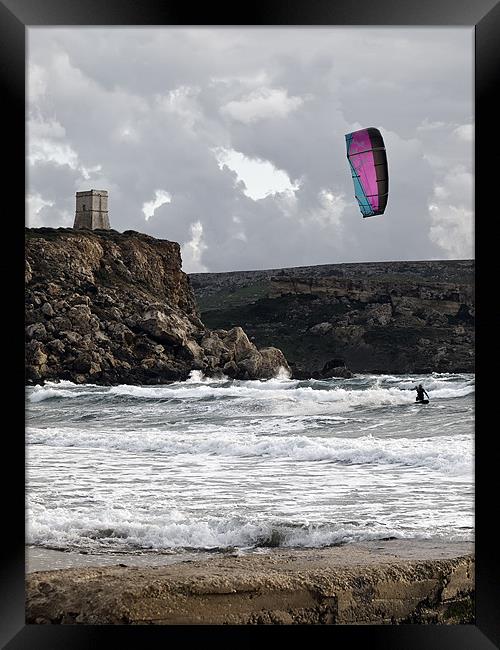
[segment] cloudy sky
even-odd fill
[[[42,28],[28,29],[28,159],[27,226],[73,226],[76,190],[108,189],[110,225],[118,231],[131,229],[180,242],[185,272],[244,270],[345,262],[473,258],[474,231],[473,198],[473,28],[204,28]],[[368,126],[379,127],[386,143],[391,188],[385,215],[363,219],[356,203],[345,148],[345,133]]]

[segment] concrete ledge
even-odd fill
[[[474,558],[472,554],[450,558],[410,560],[359,552],[352,564],[336,548],[238,557],[224,557],[207,561],[184,562],[174,565],[150,567],[86,567],[34,572],[27,576],[27,623],[128,624],[397,624],[411,623],[474,624]]]

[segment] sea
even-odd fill
[[[284,373],[273,379],[248,381],[208,378],[194,370],[187,381],[158,385],[78,385],[65,381],[27,388],[26,419],[26,541],[29,546],[97,554],[172,554],[179,558],[208,553],[257,553],[273,548],[316,548],[376,540],[400,539],[454,541],[474,540],[474,374],[386,375],[355,375],[352,379],[293,380]],[[416,404],[414,386],[421,382],[431,398],[428,405]]]

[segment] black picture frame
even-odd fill
[[[488,293],[488,282],[495,277],[495,254],[481,251],[481,239],[497,244],[498,216],[494,210],[496,189],[490,170],[500,167],[500,142],[493,126],[498,120],[498,105],[494,94],[500,78],[500,4],[495,0],[415,0],[399,3],[392,0],[374,0],[354,3],[350,0],[272,0],[238,6],[222,3],[193,6],[157,0],[0,0],[0,72],[4,135],[10,141],[3,157],[8,160],[7,189],[3,195],[5,249],[12,257],[2,256],[3,286],[11,316],[2,318],[10,360],[4,364],[3,375],[9,379],[8,400],[3,412],[24,413],[24,344],[23,331],[24,307],[22,286],[24,275],[24,226],[19,219],[21,188],[25,194],[25,34],[28,27],[43,25],[210,25],[217,26],[274,25],[346,25],[415,26],[468,26],[475,30],[475,216],[475,238],[477,313],[476,363],[484,368],[492,363],[493,326],[498,331],[498,320],[491,317],[488,307],[497,297]],[[500,575],[493,521],[498,508],[495,497],[498,493],[494,447],[495,429],[483,410],[488,400],[488,380],[480,372],[477,378],[476,403],[480,404],[476,418],[476,624],[461,626],[298,626],[293,628],[294,638],[312,643],[318,631],[336,646],[347,643],[371,648],[480,650],[500,647]],[[24,561],[24,420],[22,416],[4,437],[4,469],[11,465],[13,472],[2,472],[4,503],[12,502],[14,514],[4,516],[4,540],[8,541],[1,558],[0,643],[7,649],[117,647],[126,642],[151,645],[171,640],[189,642],[192,636],[215,632],[219,637],[234,641],[243,633],[249,641],[264,634],[272,640],[291,629],[277,626],[207,627],[107,626],[46,626],[25,624]]]

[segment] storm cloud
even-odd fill
[[[76,190],[108,189],[110,226],[120,231],[132,229],[181,243],[185,272],[244,270],[342,262],[473,258],[473,28],[204,28],[42,28],[28,29],[28,226],[72,226]],[[357,205],[345,153],[344,133],[375,125],[384,135],[389,163],[390,193],[385,215],[363,220]]]

